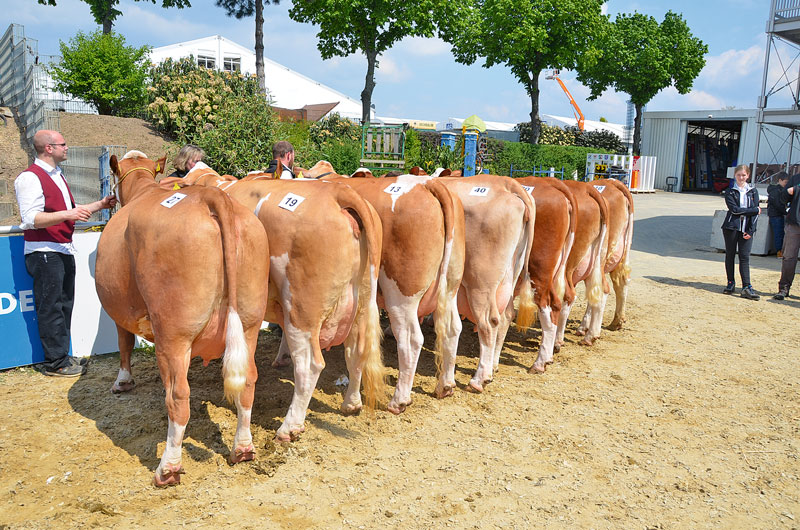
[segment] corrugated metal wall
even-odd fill
[[[666,178],[670,176],[678,176],[683,174],[677,170],[682,162],[682,154],[685,150],[686,136],[686,122],[675,118],[645,118],[643,122],[642,143],[642,155],[653,156],[657,157],[654,185],[655,189],[666,189]]]

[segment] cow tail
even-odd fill
[[[535,205],[530,195],[517,183],[512,181],[513,185],[509,191],[516,194],[526,206],[526,212],[523,219],[524,225],[523,231],[525,239],[525,249],[521,272],[518,308],[515,325],[518,330],[525,330],[531,327],[536,317],[536,307],[534,299],[533,286],[529,271],[530,256],[532,249],[534,235],[535,215]]]
[[[608,287],[604,276],[605,256],[608,252],[608,229],[609,215],[607,202],[593,186],[593,184],[586,187],[589,194],[595,201],[598,205],[601,216],[601,229],[599,237],[592,249],[592,257],[593,269],[592,273],[595,277],[594,286],[590,291],[586,293],[587,299],[590,304],[594,304],[599,303],[604,292],[608,292]]]
[[[620,182],[615,180],[611,180],[618,189],[625,195],[628,205],[628,220],[625,233],[623,255],[621,260],[622,272],[622,277],[627,281],[630,277],[631,270],[630,261],[630,252],[632,244],[634,217],[634,204],[633,197],[627,186]]]
[[[220,229],[222,246],[225,283],[227,290],[228,308],[226,326],[225,349],[223,356],[223,363],[222,372],[224,383],[224,397],[230,403],[235,402],[245,386],[249,359],[249,352],[241,320],[238,314],[237,241],[240,228],[233,212],[233,205],[228,195],[223,192],[210,187],[206,197],[212,214],[216,215]]]
[[[452,327],[452,321],[453,315],[448,306],[449,296],[448,273],[453,252],[453,247],[455,240],[455,224],[456,214],[453,196],[443,184],[435,180],[431,180],[426,183],[426,187],[440,204],[443,216],[445,241],[442,259],[440,265],[438,281],[437,302],[434,314],[434,323],[436,336],[435,351],[434,350],[437,373],[441,375],[444,350],[444,341],[447,333]]]
[[[360,347],[359,363],[361,367],[363,390],[367,408],[374,409],[379,397],[383,395],[386,387],[386,370],[383,360],[381,343],[382,339],[382,331],[380,325],[380,317],[377,303],[378,277],[380,268],[382,237],[382,227],[376,211],[351,188],[342,185],[337,197],[340,207],[349,211],[358,221],[363,233],[361,238],[362,246],[365,240],[367,257],[364,261],[369,279],[366,291],[360,287],[356,321],[353,325],[365,335],[357,341]]]

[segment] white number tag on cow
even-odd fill
[[[606,187],[605,185],[594,185],[598,192],[602,193]]]
[[[490,188],[481,186],[475,186],[477,187],[473,187],[469,194],[469,195],[474,196],[480,196],[484,197],[488,196],[488,191],[489,193]]]
[[[291,193],[287,193],[287,194],[281,201],[278,206],[289,211],[295,211],[296,209],[305,199],[304,197]]]
[[[383,191],[391,195],[396,195],[404,193],[406,190],[406,185],[398,183],[396,183],[388,186]]]
[[[525,191],[532,195],[532,191],[534,190],[534,186],[530,186],[522,185],[523,189],[525,189]]]
[[[172,208],[176,204],[185,198],[188,195],[181,193],[174,193],[174,194],[160,203],[163,207]]]

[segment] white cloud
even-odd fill
[[[764,46],[755,45],[743,50],[730,49],[717,56],[707,56],[705,65],[696,81],[706,86],[714,86],[721,87],[730,83],[734,79],[753,80],[753,76],[759,74],[763,66]]]
[[[399,83],[407,81],[411,79],[412,75],[411,71],[404,65],[399,64],[389,57],[384,56],[379,58],[378,68],[376,70],[376,79],[378,82]]]
[[[450,53],[450,45],[438,38],[433,38],[413,37],[402,40],[395,48],[399,51],[408,53],[417,56],[430,56],[441,55]]]

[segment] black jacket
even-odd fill
[[[179,170],[177,169],[167,177],[175,177],[184,178],[188,172],[184,170]]]
[[[786,203],[782,198],[783,187],[777,184],[772,184],[767,187],[768,199],[768,217],[781,217],[785,215],[786,211]]]
[[[789,205],[789,209],[786,221],[788,224],[799,225],[800,213],[798,210],[800,209],[800,188],[795,189],[792,196],[787,191],[793,187],[800,186],[800,174],[796,174],[791,176],[786,188],[781,193],[782,199]]]
[[[756,228],[759,210],[758,205],[758,191],[754,188],[750,188],[746,193],[747,197],[746,208],[740,207],[740,191],[735,185],[726,189],[724,193],[726,204],[728,211],[722,226],[723,229],[727,229],[745,232],[752,235],[756,232]]]

